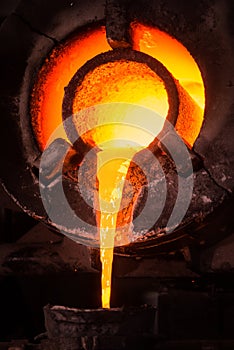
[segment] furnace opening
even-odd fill
[[[62,122],[62,104],[64,93],[64,89],[69,83],[75,73],[83,64],[97,55],[110,49],[106,39],[105,27],[101,26],[97,28],[86,30],[69,39],[62,44],[54,48],[42,67],[39,72],[32,93],[30,106],[33,130],[41,150],[44,150],[47,143],[52,133]],[[197,108],[189,108],[187,102],[181,107],[176,126],[176,130],[188,145],[192,147],[198,136],[202,125],[203,119],[205,102],[204,93],[204,86],[200,71],[195,61],[186,48],[177,40],[161,30],[135,22],[131,26],[133,49],[146,53],[161,62],[169,71],[182,87],[187,100],[193,100]],[[127,101],[125,94],[119,91],[120,101],[130,102],[133,96]],[[63,131],[59,137],[67,139],[66,133]],[[93,101],[99,103],[96,97],[92,97]],[[147,93],[144,100],[148,99]],[[102,86],[107,90],[107,86]]]

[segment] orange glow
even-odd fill
[[[187,98],[191,98],[196,102],[197,106],[196,110],[189,110],[189,114],[184,113],[178,117],[176,129],[182,138],[192,147],[199,134],[203,122],[205,103],[205,96],[204,85],[200,71],[195,61],[187,49],[179,42],[166,33],[161,31],[158,29],[135,22],[131,26],[133,45],[133,49],[146,53],[160,61],[178,81],[180,85],[187,93]],[[187,109],[184,105],[183,110]],[[183,97],[186,93],[182,93]],[[190,113],[195,111],[195,114]]]
[[[56,47],[45,62],[38,75],[38,77],[33,90],[31,102],[31,108],[32,124],[38,140],[41,149],[44,149],[52,133],[62,122],[62,103],[64,95],[64,89],[69,83],[76,71],[88,60],[101,53],[109,50],[110,48],[106,40],[106,35],[104,26],[97,29],[91,30],[84,34],[81,34],[69,40],[63,45]],[[66,139],[66,135],[65,132],[57,136],[59,136]]]
[[[66,43],[55,48],[45,62],[40,71],[32,93],[31,106],[32,125],[40,147],[43,151],[52,133],[62,121],[62,103],[64,94],[64,90],[75,73],[86,61],[103,52],[109,51],[110,48],[106,40],[105,30],[104,26],[88,31],[84,34],[79,34],[66,42]],[[179,117],[176,127],[177,131],[191,147],[194,143],[202,127],[205,100],[204,93],[204,86],[200,71],[196,63],[193,58],[185,47],[175,39],[158,29],[143,25],[139,23],[132,23],[132,30],[133,48],[146,53],[162,62],[165,66],[179,82],[180,86],[187,92],[187,96],[196,101],[201,111],[197,107],[195,115],[190,115]],[[63,131],[59,136],[67,139],[66,135]]]

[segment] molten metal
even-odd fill
[[[77,86],[72,103],[73,122],[78,134],[82,136],[84,142],[91,145],[96,145],[101,149],[97,156],[98,163],[97,176],[99,193],[98,202],[100,213],[97,218],[100,234],[100,246],[102,266],[102,305],[105,309],[110,307],[111,280],[114,241],[118,235],[118,227],[126,223],[126,218],[119,215],[124,181],[128,172],[131,160],[136,152],[143,147],[147,147],[163,128],[163,122],[168,116],[170,107],[168,92],[162,79],[144,63],[122,59],[96,66],[83,77],[82,83]],[[32,93],[31,105],[32,125],[40,147],[43,151],[55,128],[62,123],[62,103],[64,95],[64,89],[81,66],[86,62],[102,52],[108,51],[109,47],[106,41],[105,29],[101,27],[77,36],[52,51],[50,56],[40,71]],[[132,23],[131,30],[134,49],[148,54],[164,64],[174,77],[178,96],[178,114],[176,130],[189,146],[193,145],[200,131],[203,120],[204,104],[204,87],[200,72],[192,57],[182,44],[160,30],[137,23]],[[118,116],[114,113],[107,116],[96,115],[89,120],[85,119],[81,121],[76,118],[76,113],[98,104],[115,102],[131,103],[152,109],[162,117],[152,136],[140,130],[132,130],[127,124],[127,112],[124,108]],[[83,133],[82,126],[88,124],[91,131]],[[127,150],[127,156],[121,159],[121,153],[123,149]],[[56,137],[68,138],[65,131]],[[122,139],[121,143],[116,141],[118,136]],[[146,125],[146,129],[150,130],[150,125]],[[139,145],[134,147],[134,142]],[[134,108],[132,112],[134,120]]]
[[[167,93],[163,81],[145,64],[137,62],[120,60],[121,61],[110,62],[97,67],[87,74],[81,84],[77,89],[73,103],[73,108],[72,113],[75,126],[79,135],[84,135],[83,126],[88,123],[91,131],[84,136],[86,143],[95,144],[102,148],[105,142],[120,138],[127,143],[130,139],[143,146],[147,146],[156,137],[163,127],[164,120],[167,116],[169,107]],[[159,125],[154,129],[155,134],[153,138],[149,133],[144,133],[143,130],[131,128],[128,122],[129,118],[129,108],[123,102],[130,103],[151,109],[163,118],[154,121]],[[81,115],[78,112],[92,106],[105,103],[113,103],[118,102],[123,103],[122,111],[118,107],[118,114],[112,109],[107,117],[99,114],[94,114],[90,117],[84,114],[86,121],[76,117]],[[133,107],[131,120],[134,125],[137,125],[138,116]],[[145,117],[145,130],[151,130],[152,126],[147,124],[148,120]],[[112,142],[111,147],[115,147]],[[122,147],[126,147],[125,143]]]
[[[44,149],[52,133],[62,122],[62,104],[64,93],[64,89],[68,84],[77,70],[88,60],[101,53],[109,50],[109,46],[106,40],[106,35],[104,26],[79,34],[53,50],[49,57],[45,62],[40,71],[34,86],[31,101],[31,112],[33,129],[39,145],[42,151]],[[204,86],[200,71],[195,61],[188,51],[180,42],[158,29],[143,25],[139,23],[132,23],[132,34],[133,48],[146,53],[162,62],[191,98],[196,101],[200,109],[195,117],[190,114],[189,118],[184,114],[178,118],[177,130],[188,145],[193,146],[202,126],[205,100],[204,97]],[[67,139],[66,133],[64,132],[61,137]]]
[[[86,144],[97,145],[100,150],[97,154],[98,203],[100,212],[97,216],[100,240],[100,256],[102,264],[102,308],[110,308],[111,282],[113,255],[113,251],[117,237],[121,239],[121,242],[130,243],[126,238],[131,234],[123,229],[120,235],[119,227],[126,223],[126,218],[118,215],[123,194],[123,189],[131,160],[138,151],[152,143],[162,129],[166,118],[170,115],[169,110],[169,101],[178,107],[178,102],[175,83],[167,71],[156,61],[143,54],[124,50],[116,53],[109,52],[102,55],[96,56],[95,60],[90,61],[78,71],[68,86],[64,100],[63,117],[73,114],[73,123],[77,132]],[[137,113],[138,106],[152,109],[154,115],[161,115],[153,120],[145,115]],[[104,111],[94,107],[99,104],[105,104],[111,108]],[[162,77],[157,76],[155,71],[159,71]],[[174,99],[168,96],[169,91],[173,95]],[[130,229],[131,225],[126,225],[125,230]],[[167,80],[167,87],[162,79]],[[139,128],[139,119],[142,126]],[[87,126],[90,131],[86,132]],[[155,70],[151,69],[151,64]]]

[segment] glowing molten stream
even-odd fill
[[[117,223],[117,218],[123,193],[123,187],[130,163],[135,153],[152,142],[162,128],[169,109],[167,93],[163,81],[145,64],[129,61],[120,60],[115,62],[111,62],[97,67],[86,75],[81,85],[77,88],[73,105],[73,121],[79,134],[86,143],[98,145],[101,150],[97,155],[97,173],[99,198],[98,198],[100,213],[97,219],[100,236],[100,257],[102,264],[102,308],[109,308],[110,304],[113,251],[118,230]],[[147,114],[137,113],[137,104],[155,111],[149,115],[161,115],[153,121],[154,128],[152,125],[152,118],[147,118]],[[105,108],[94,108],[91,113],[77,113],[85,110],[89,107],[105,104]],[[128,244],[127,233],[120,238],[122,244]],[[85,132],[88,124],[90,131]]]
[[[110,308],[111,284],[113,253],[117,228],[117,217],[122,197],[122,192],[126,174],[130,163],[130,159],[115,159],[117,150],[113,149],[110,149],[99,153],[98,158],[98,171],[97,176],[99,183],[99,198],[100,216],[99,221],[100,243],[100,257],[102,264],[102,308]],[[131,157],[130,153],[128,157]]]

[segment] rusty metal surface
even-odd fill
[[[105,17],[106,15],[106,35],[108,42],[113,49],[120,48],[126,48],[131,47],[130,25],[130,21],[128,19],[128,15],[126,2],[118,0],[106,0]]]
[[[84,349],[120,349],[130,349],[134,344],[136,349],[142,349],[143,340],[147,341],[147,336],[153,335],[153,331],[156,311],[153,307],[148,306],[114,309],[99,309],[93,310],[71,309],[61,306],[51,306],[47,305],[44,309],[46,330],[50,341],[58,350],[62,350],[68,347],[73,350]],[[132,341],[135,337],[142,344],[139,346],[136,341]]]

